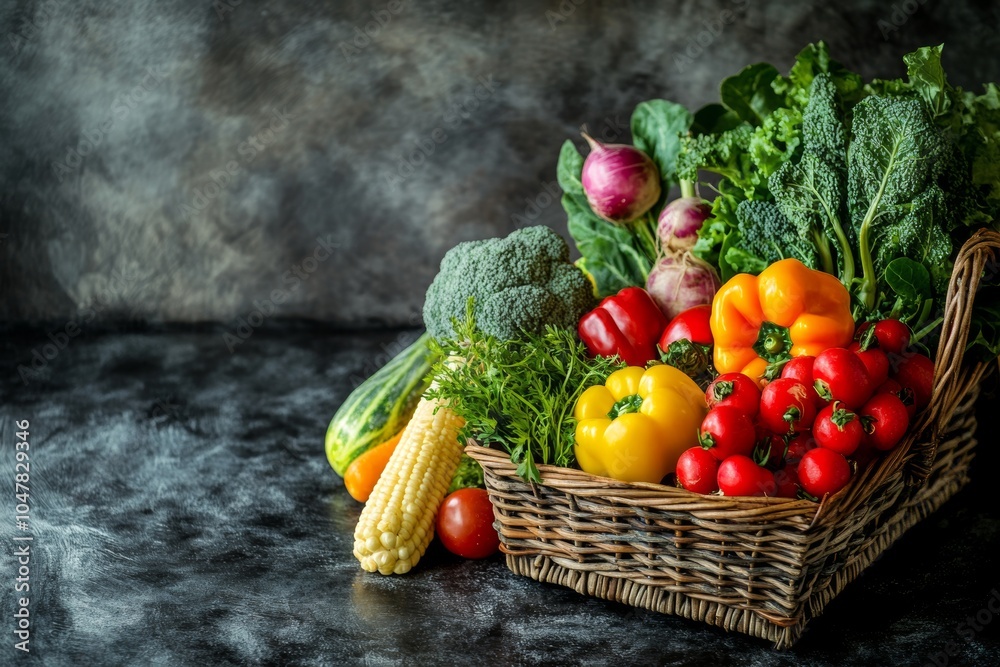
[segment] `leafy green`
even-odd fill
[[[650,100],[639,104],[634,110],[630,123],[634,146],[651,157],[658,167],[661,179],[661,190],[665,198],[671,186],[679,184],[676,174],[676,161],[681,148],[681,136],[687,133],[693,121],[693,115],[683,106],[666,100]]]
[[[742,120],[755,126],[760,124],[775,110],[783,105],[784,100],[772,87],[772,83],[779,75],[778,70],[768,63],[760,63],[746,67],[738,73],[723,80],[720,91],[721,103],[732,111]]]

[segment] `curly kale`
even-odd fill
[[[503,238],[464,242],[449,250],[442,260],[440,270],[427,291],[423,312],[426,329],[434,338],[445,339],[453,334],[453,321],[465,319],[469,298],[473,298],[475,322],[482,332],[501,340],[517,340],[524,332],[541,333],[547,325],[574,329],[579,319],[593,304],[592,286],[582,272],[569,261],[569,249],[562,237],[548,227],[534,226],[518,230]]]
[[[775,203],[764,201],[742,201],[737,208],[738,227],[739,235],[737,242],[726,249],[726,260],[741,271],[758,273],[771,263],[786,258],[796,258],[811,268],[817,268],[819,260],[817,248],[811,237],[787,217]]]

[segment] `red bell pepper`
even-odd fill
[[[630,366],[642,366],[659,356],[655,345],[667,324],[666,318],[646,291],[638,287],[623,288],[617,295],[607,297],[593,310],[582,317],[578,326],[578,333],[591,355],[608,357],[617,355]]]

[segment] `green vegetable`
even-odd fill
[[[574,331],[549,326],[540,334],[527,334],[520,339],[503,341],[484,333],[474,319],[471,304],[463,321],[457,321],[453,336],[434,345],[435,350],[442,360],[434,366],[436,386],[427,392],[429,397],[448,400],[452,409],[467,421],[459,436],[464,445],[470,438],[484,446],[499,446],[510,454],[520,476],[526,480],[541,482],[537,464],[573,465],[573,409],[578,397],[589,386],[603,383],[610,374],[624,365],[614,360],[601,357],[590,359]]]
[[[328,460],[338,475],[343,476],[349,464],[367,450],[389,439],[406,425],[412,415],[421,396],[428,385],[427,375],[437,357],[428,348],[429,335],[424,334],[356,388],[342,404],[330,422],[325,439],[325,449]]]
[[[575,329],[578,320],[593,304],[593,294],[586,276],[569,261],[569,249],[563,238],[547,227],[535,226],[514,231],[505,238],[460,243],[445,254],[439,272],[427,291],[423,311],[425,326],[432,337],[440,339],[451,336],[453,320],[464,318],[470,297],[474,298],[476,322],[483,332],[503,340],[519,338],[523,333],[538,333],[548,325]]]
[[[463,453],[458,466],[446,493],[446,495],[463,488],[485,488],[483,468],[474,459]]]

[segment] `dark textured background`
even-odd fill
[[[901,55],[918,46],[946,42],[946,69],[958,85],[1000,80],[1000,4],[932,1],[918,2],[707,0],[674,3],[597,0],[492,3],[484,0],[457,2],[261,2],[44,0],[0,3],[0,185],[0,320],[65,320],[91,308],[100,319],[236,321],[278,290],[287,297],[275,314],[313,318],[343,325],[412,324],[444,250],[461,240],[504,234],[514,228],[513,215],[534,216],[529,199],[545,204],[560,144],[585,124],[600,135],[626,137],[629,114],[641,100],[663,96],[694,107],[715,99],[719,80],[749,63],[767,59],[784,70],[807,41],[827,39],[835,56],[867,77],[902,75]],[[338,251],[300,279],[292,271],[314,252],[317,237],[330,237]],[[565,230],[560,206],[544,205],[535,220]],[[249,144],[273,119],[279,130]],[[237,174],[211,180],[232,162]],[[416,151],[421,143],[434,147],[427,157]],[[358,38],[369,22],[374,39]],[[719,37],[703,31],[714,23]]]

